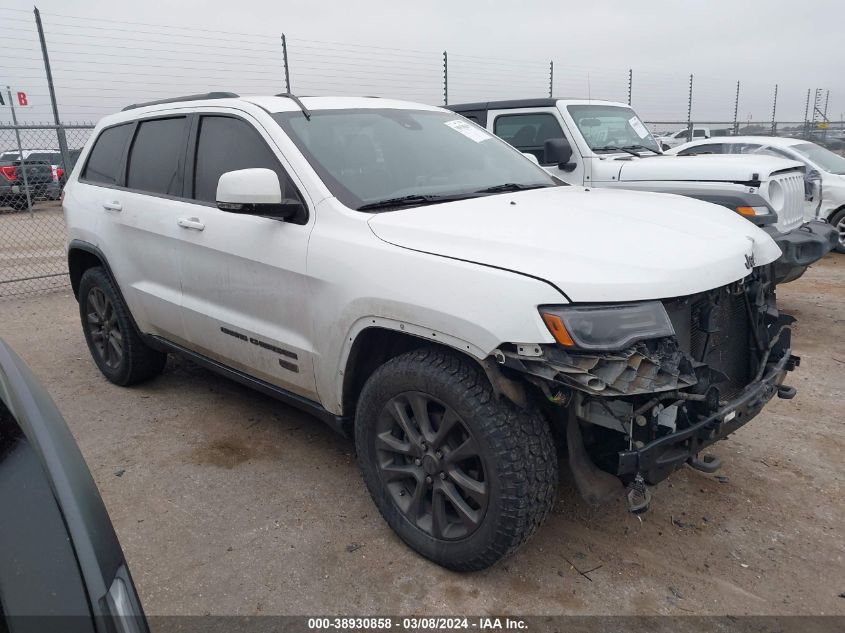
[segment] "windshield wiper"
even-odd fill
[[[509,183],[505,183],[478,190],[474,193],[491,193],[506,192],[527,190],[548,187],[554,185],[546,184],[531,184]]]
[[[373,210],[406,206],[419,206],[464,199],[474,197],[472,194],[446,195],[431,195],[413,194],[404,196],[396,197],[365,204],[356,209],[360,211]]]
[[[608,151],[621,151],[635,156],[640,157],[640,154],[632,150],[625,147],[611,146],[603,146],[605,147],[593,148],[593,151],[597,152]]]
[[[629,145],[624,147],[620,149],[627,150],[637,150],[637,149],[650,151],[656,154],[662,154],[658,150],[642,145]]]

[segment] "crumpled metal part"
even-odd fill
[[[673,338],[637,342],[624,350],[609,352],[583,351],[568,351],[556,346],[545,347],[543,356],[534,358],[519,356],[518,361],[528,373],[569,386],[589,394],[607,396],[627,396],[687,388],[697,383],[692,358],[679,349],[677,341]]]

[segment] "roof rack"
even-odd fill
[[[306,120],[310,120],[311,114],[309,110],[308,110],[297,96],[291,93],[279,93],[274,96],[288,98],[295,102],[298,105],[306,119]]]
[[[239,97],[238,94],[231,92],[210,92],[208,93],[189,95],[139,103],[128,105],[121,110],[125,111],[148,106],[189,101],[216,99],[233,98]]]

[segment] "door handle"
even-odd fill
[[[119,201],[115,200],[107,200],[102,205],[105,210],[114,211],[118,212],[122,211],[122,205]]]
[[[176,223],[181,227],[194,230],[200,231],[204,230],[205,226],[199,219],[195,217],[189,218],[179,218]]]

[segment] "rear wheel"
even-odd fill
[[[137,332],[131,320],[128,310],[106,271],[99,266],[85,270],[79,285],[79,306],[84,335],[94,361],[106,378],[116,384],[125,386],[141,382],[161,373],[166,363],[167,355],[146,345]]]
[[[549,426],[537,411],[522,411],[510,402],[496,398],[481,368],[467,359],[440,349],[423,349],[404,354],[383,365],[368,380],[359,399],[355,436],[359,462],[367,487],[386,521],[406,543],[424,556],[448,568],[465,571],[484,569],[515,550],[533,534],[553,505],[557,481],[557,458]]]
[[[831,217],[830,222],[838,231],[838,243],[834,250],[840,253],[845,253],[845,207],[839,210]]]

